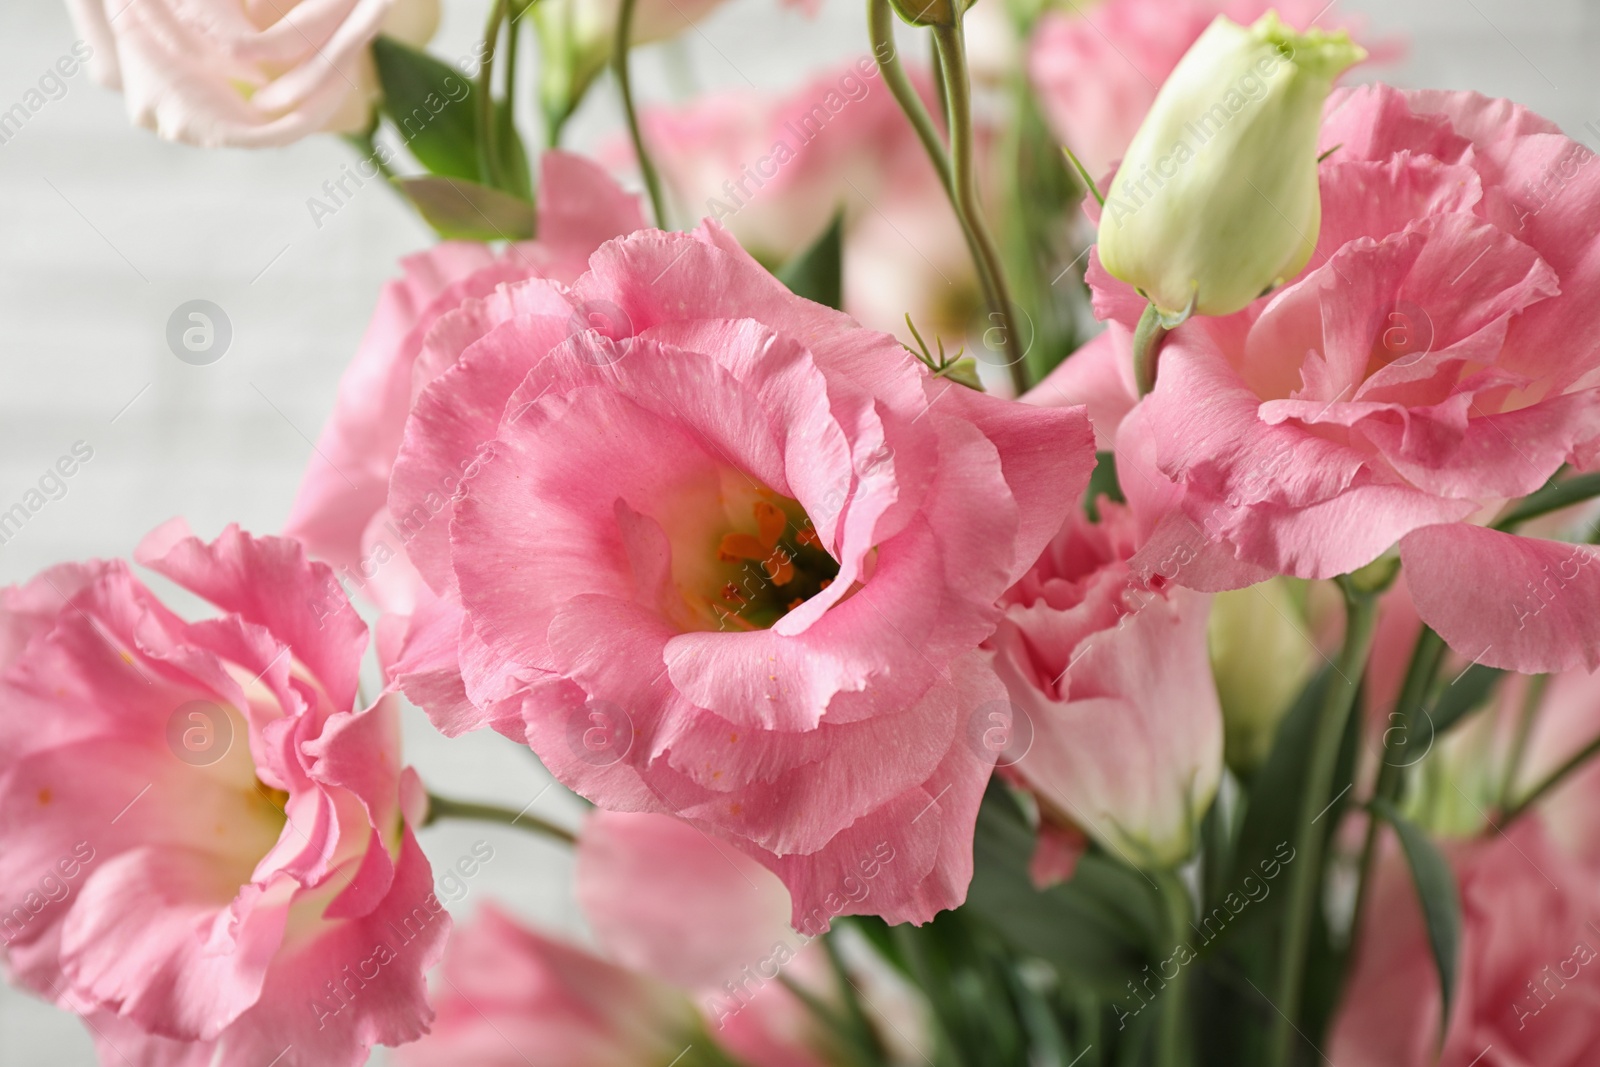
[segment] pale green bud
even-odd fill
[[[889,0],[891,6],[902,20],[911,25],[921,27],[936,26],[952,26],[959,22],[974,0]]]
[[[546,118],[559,126],[575,110],[593,81],[612,59],[621,0],[539,0],[527,10],[536,27],[540,50],[539,94]],[[717,6],[722,0],[638,0],[633,16],[631,42],[635,47],[676,36]]]
[[[1248,588],[1214,595],[1208,633],[1212,667],[1224,719],[1224,749],[1226,762],[1236,773],[1247,774],[1262,764],[1271,750],[1280,721],[1314,673],[1320,659],[1289,579],[1275,578]]]
[[[1205,315],[1229,315],[1303,269],[1314,251],[1320,225],[1317,147],[1322,107],[1335,77],[1367,54],[1342,31],[1297,33],[1270,11],[1247,29],[1220,15],[1191,48],[1162,87],[1116,174],[1102,211],[1098,240],[1100,261],[1111,274],[1139,288],[1163,313],[1178,314],[1190,308]]]

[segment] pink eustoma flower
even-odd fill
[[[221,609],[219,617],[189,623],[168,610],[120,561],[61,565],[0,594],[0,928],[12,979],[86,1018],[105,1063],[145,1065],[356,1065],[378,1043],[397,1044],[419,1038],[431,1019],[422,975],[441,953],[450,921],[432,892],[430,867],[412,834],[426,800],[414,773],[400,765],[398,716],[391,698],[361,709],[356,684],[367,629],[346,602],[319,623],[312,607],[333,577],[290,540],[253,538],[232,527],[207,545],[176,520],[150,534],[137,553],[146,566]]]
[[[1303,275],[1232,317],[1192,320],[1167,337],[1156,389],[1138,408],[1145,447],[1190,521],[1239,562],[1301,577],[1326,578],[1358,568],[1398,545],[1417,612],[1459,652],[1478,662],[1531,673],[1600,665],[1600,561],[1595,548],[1499,532],[1487,526],[1507,501],[1537,490],[1566,464],[1592,469],[1600,439],[1600,347],[1592,341],[1600,314],[1600,172],[1590,151],[1541,118],[1509,103],[1467,93],[1417,92],[1373,86],[1335,93],[1328,102],[1322,140],[1322,222],[1317,253]],[[1131,328],[1144,301],[1094,264],[1097,313]],[[1199,569],[1179,581],[1206,581]]]
[[[620,189],[602,169],[579,155],[551,150],[541,156],[538,195],[538,239],[511,245],[500,254],[477,242],[444,242],[402,261],[403,276],[386,285],[359,349],[342,377],[334,410],[321,435],[283,532],[301,541],[312,555],[333,564],[345,580],[386,611],[409,615],[424,587],[405,559],[404,546],[415,531],[392,521],[385,507],[389,479],[411,405],[420,389],[445,367],[417,364],[426,337],[440,317],[466,300],[485,297],[501,284],[542,276],[569,284],[586,270],[588,258],[604,241],[644,227],[637,200]],[[456,487],[454,478],[436,488],[447,499]]]
[[[396,1058],[405,1067],[527,1067],[710,1067],[728,1062],[695,1056],[695,1046],[706,1044],[700,1021],[689,999],[672,987],[602,959],[588,951],[519,925],[491,904],[455,932],[445,957],[438,1021],[429,1037],[400,1051]]]
[[[390,513],[422,522],[407,551],[439,600],[418,613],[398,670],[400,684],[448,734],[487,724],[530,744],[560,780],[607,809],[672,812],[733,841],[776,871],[792,892],[796,924],[823,927],[835,915],[865,911],[918,922],[962,900],[971,870],[971,831],[991,761],[965,742],[965,717],[1002,690],[975,650],[999,618],[995,601],[1032,563],[1082,492],[1093,456],[1084,414],[1000,401],[931,376],[889,337],[791,294],[713,223],[690,235],[647,232],[604,245],[572,287],[538,279],[503,288],[442,318],[420,358],[447,368],[418,395],[391,483]],[[847,887],[869,868],[876,878],[871,896],[855,900]],[[463,479],[453,500],[429,499],[447,476]]]
[[[1129,862],[1144,867],[1173,868],[1188,858],[1197,844],[1196,829],[1220,782],[1223,753],[1222,715],[1207,653],[1210,596],[1170,583],[1183,557],[1141,571],[1142,526],[1129,508],[1102,497],[1097,522],[1074,513],[1030,571],[1003,598],[1004,618],[988,646],[1011,698],[1010,721],[998,722],[1000,758],[1008,776],[1036,795],[1046,822],[1034,878],[1045,882],[1072,869],[1072,827],[1079,827]]]
[[[1410,871],[1397,846],[1380,860],[1344,1004],[1334,1025],[1327,1056],[1342,1067],[1586,1067],[1600,1057],[1600,996],[1593,973],[1600,967],[1600,902],[1592,868],[1583,866],[1554,841],[1538,819],[1530,817],[1507,832],[1449,845],[1448,856],[1461,892],[1462,916],[1456,998],[1441,1050],[1441,1007],[1436,970]]]
[[[760,1067],[822,1067],[826,1034],[809,1010],[778,978],[801,981],[829,1001],[832,976],[819,951],[799,954],[807,940],[789,930],[789,897],[775,875],[747,857],[673,816],[600,811],[590,814],[579,837],[576,877],[577,899],[598,946],[593,952],[517,925],[492,907],[479,915],[452,944],[445,962],[446,987],[435,1034],[406,1049],[401,1058],[406,1065],[524,1063],[527,1059],[550,1066],[727,1064],[726,1054]]]
[[[577,851],[576,888],[583,914],[605,956],[635,971],[672,984],[696,999],[711,1038],[743,1061],[765,1067],[818,1067],[830,1061],[827,1030],[783,981],[798,982],[828,1004],[837,1000],[835,980],[820,948],[808,948],[813,939],[789,929],[790,897],[774,873],[682,820],[666,815],[596,811],[585,823]]]

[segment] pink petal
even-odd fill
[[[688,989],[715,990],[753,962],[770,955],[775,943],[788,942],[789,896],[775,875],[730,845],[716,841],[686,822],[663,815],[596,812],[587,819],[577,853],[577,893],[591,928],[607,955],[627,966]],[[638,887],[649,884],[653,891],[641,894]]]
[[[1530,675],[1579,667],[1592,672],[1600,665],[1600,566],[1600,548],[1531,538],[1460,523],[1419,528],[1401,540],[1401,556],[1417,612],[1453,649],[1477,662]]]

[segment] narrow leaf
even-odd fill
[[[393,183],[406,196],[441,237],[484,241],[528,239],[535,234],[536,217],[533,205],[509,194],[469,181],[445,177],[398,178]]]
[[[1155,903],[1140,876],[1119,864],[1092,853],[1081,858],[1073,880],[1042,891],[1035,889],[1027,872],[1036,837],[1012,799],[993,782],[980,809],[974,844],[975,868],[966,906],[960,912],[977,918],[1017,952],[1047,960],[1072,982],[1108,998],[1127,997],[1126,984],[1147,960],[1146,947],[1162,923]]]
[[[1089,194],[1093,196],[1099,206],[1104,207],[1105,201],[1104,195],[1100,191],[1095,181],[1084,165],[1076,156],[1069,147],[1063,145],[1062,150],[1072,165],[1079,179]]]
[[[1458,890],[1453,873],[1444,858],[1426,834],[1403,816],[1386,800],[1379,798],[1372,802],[1373,810],[1395,828],[1409,863],[1421,905],[1430,943],[1439,975],[1442,1000],[1441,1025],[1441,1042],[1448,1027],[1455,990],[1461,926],[1461,911]]]
[[[837,310],[842,306],[842,213],[836,213],[828,227],[811,247],[794,258],[776,273],[780,280],[798,295]]]
[[[471,95],[476,91],[470,79],[444,62],[386,36],[378,37],[372,48],[384,97],[381,109],[416,159],[434,175],[479,181],[476,110]]]
[[[496,117],[499,128],[499,147],[505,172],[504,189],[521,199],[532,202],[534,198],[532,177],[527,150],[519,132],[516,128],[512,111],[508,101],[501,99],[495,102]]]
[[[1497,684],[1507,671],[1474,663],[1453,682],[1445,688],[1430,713],[1433,727],[1436,734],[1444,733],[1470,712],[1484,704]]]

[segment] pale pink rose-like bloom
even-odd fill
[[[1222,769],[1224,727],[1206,645],[1210,596],[1171,583],[1171,573],[1188,561],[1179,554],[1141,575],[1134,557],[1143,537],[1140,524],[1129,507],[1101,498],[1098,523],[1075,511],[1032,569],[1001,600],[1006,615],[988,645],[1013,705],[1014,761],[1002,755],[1009,776],[1034,794],[1053,825],[1074,825],[1135,865],[1174,868],[1194,851],[1198,821],[1215,795]],[[1045,838],[1034,870],[1037,881],[1072,870],[1073,841],[1058,830]]]
[[[440,955],[450,922],[431,889],[431,868],[412,834],[427,801],[414,772],[401,766],[398,712],[391,698],[361,709],[356,686],[367,630],[347,602],[319,623],[313,607],[333,578],[289,540],[251,537],[231,527],[208,545],[175,520],[147,536],[137,555],[147,567],[221,608],[221,616],[191,623],[170,612],[120,561],[62,565],[0,595],[0,929],[11,978],[85,1018],[106,1064],[252,1067],[271,1062],[320,1067],[364,1063],[370,1046],[414,1041],[432,1020],[422,975]]]
[[[442,318],[421,357],[448,368],[420,391],[391,482],[390,513],[412,515],[447,474],[465,474],[447,522],[426,522],[407,549],[439,601],[419,611],[397,670],[399,684],[447,734],[488,725],[529,744],[559,779],[604,808],[675,813],[733,842],[776,871],[791,891],[796,923],[866,910],[894,921],[925,921],[963,899],[971,871],[971,829],[993,758],[965,743],[964,719],[1002,689],[975,649],[998,621],[997,597],[1028,569],[1082,491],[1093,456],[1083,413],[1004,402],[932,377],[890,338],[790,293],[713,223],[691,234],[642,233],[604,245],[571,287],[538,279],[503,288]],[[879,865],[870,897],[853,901],[840,887]]]
[[[824,1033],[803,1003],[777,979],[780,974],[831,1000],[825,984],[831,977],[819,950],[801,952],[808,941],[788,929],[789,897],[776,876],[755,861],[672,816],[599,811],[590,814],[578,838],[576,884],[579,904],[598,945],[592,952],[515,925],[492,907],[467,926],[447,953],[439,1024],[432,1035],[402,1052],[405,1065],[522,1063],[521,1055],[548,1067],[628,1064],[700,1063],[693,1049],[714,1042],[741,1062],[764,1067],[824,1067]]]
[[[368,46],[381,33],[418,46],[431,38],[439,20],[438,0],[117,0],[67,0],[78,30],[96,52],[91,71],[104,86],[123,91],[130,118],[164,138],[205,147],[261,147],[287,144],[317,132],[355,132],[368,124],[378,85]]]
[[[709,216],[723,225],[760,260],[781,262],[804,249],[819,236],[835,213],[848,206],[853,216],[862,196],[875,199],[885,191],[884,163],[910,151],[922,152],[913,132],[869,55],[821,72],[783,96],[749,89],[706,95],[681,108],[656,107],[645,110],[641,125],[654,159],[685,222]],[[932,167],[923,156],[922,164],[932,177]]]
[[[822,235],[835,213],[844,213],[844,310],[867,326],[911,338],[904,325],[907,312],[930,343],[940,335],[953,351],[960,346],[981,299],[968,248],[947,196],[925,152],[869,55],[824,71],[783,96],[744,89],[705,96],[678,108],[648,108],[642,119],[647,141],[677,210],[685,220],[710,218],[720,223],[763,263],[782,264],[803,252]],[[915,66],[910,72],[929,108],[937,114],[930,75]],[[631,150],[618,150],[619,159],[631,160]]]
[[[1328,1049],[1329,1060],[1346,1067],[1585,1067],[1600,1055],[1600,903],[1593,868],[1581,865],[1553,840],[1539,819],[1529,816],[1508,831],[1445,846],[1462,895],[1462,927],[1456,997],[1442,1051],[1439,1046],[1441,1007],[1436,970],[1410,872],[1398,846],[1387,848],[1380,859],[1343,1006],[1335,1022]]]
[[[1322,0],[1107,0],[1101,3],[1045,12],[1038,21],[1027,55],[1029,76],[1054,131],[1095,176],[1103,175],[1124,154],[1164,82],[1190,47],[1220,14],[1247,26],[1271,9],[1296,30],[1309,29],[1314,18],[1321,29],[1360,28],[1330,14]]]
[[[1591,547],[1499,532],[1484,526],[1507,500],[1535,491],[1565,464],[1591,469],[1600,439],[1600,299],[1600,174],[1591,152],[1520,106],[1467,93],[1417,92],[1374,86],[1335,92],[1328,102],[1322,140],[1322,222],[1318,251],[1302,276],[1232,317],[1191,320],[1167,337],[1156,389],[1137,408],[1156,469],[1178,487],[1183,513],[1237,561],[1305,578],[1325,578],[1360,568],[1397,544],[1419,616],[1467,659],[1530,673],[1600,666],[1600,555]],[[1098,314],[1131,328],[1145,302],[1095,263],[1089,268]],[[1206,580],[1197,570],[1179,581]]]
[[[437,1020],[429,1036],[395,1054],[402,1067],[527,1067],[666,1067],[703,1062],[688,1055],[704,1033],[693,1005],[683,993],[664,983],[605,960],[584,949],[522,926],[489,904],[455,932],[446,951]]]
[[[469,300],[487,297],[499,285],[541,276],[569,284],[586,270],[589,256],[605,241],[644,227],[637,199],[621,190],[601,168],[581,156],[554,150],[541,155],[538,194],[538,238],[496,252],[480,242],[446,241],[402,261],[403,276],[386,285],[360,347],[341,379],[335,408],[319,437],[284,532],[302,542],[313,556],[331,563],[363,595],[388,612],[409,615],[426,588],[404,557],[404,546],[421,522],[431,521],[456,489],[458,477],[451,474],[434,487],[438,506],[397,521],[386,511],[388,484],[410,407],[420,390],[447,365],[418,363],[426,337],[443,315]]]
[[[742,1061],[767,1067],[820,1067],[829,1062],[825,1036],[811,1012],[780,980],[780,976],[800,983],[828,1003],[837,999],[828,988],[832,978],[821,948],[808,948],[814,938],[789,929],[790,897],[777,876],[746,855],[717,842],[684,821],[666,815],[596,811],[587,820],[578,845],[576,883],[579,902],[604,956],[637,972],[673,984],[697,1001],[711,1037]],[[870,894],[871,879],[862,879],[853,887]]]

